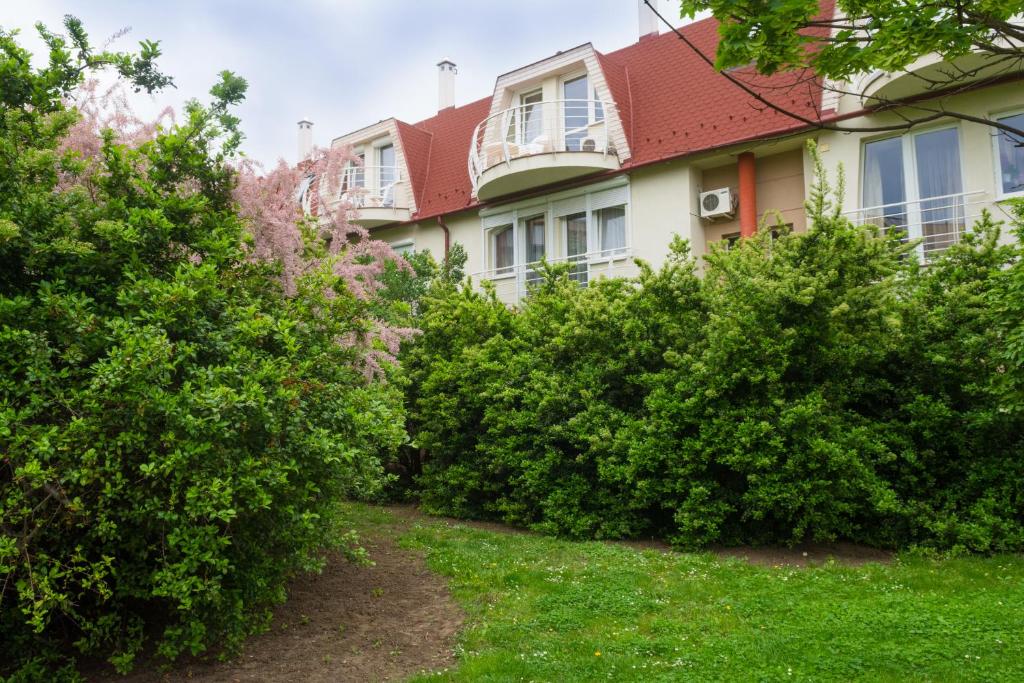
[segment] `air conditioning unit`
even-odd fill
[[[721,188],[714,190],[700,193],[700,214],[701,218],[710,219],[726,219],[734,217],[735,203],[734,196],[730,188]]]

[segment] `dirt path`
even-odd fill
[[[399,548],[391,536],[382,534],[362,539],[375,567],[358,566],[333,556],[322,574],[303,576],[290,585],[288,601],[275,611],[270,631],[248,640],[239,660],[223,664],[191,664],[163,674],[142,670],[126,678],[110,675],[95,677],[91,680],[136,683],[175,682],[223,683],[271,681],[310,683],[403,680],[419,672],[442,669],[454,664],[453,645],[464,615],[451,598],[444,579],[428,571],[420,555]]]

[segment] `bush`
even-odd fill
[[[381,454],[405,439],[400,389],[365,378],[366,333],[374,324],[373,302],[353,296],[326,263],[301,280],[294,296],[283,295],[277,267],[252,261],[243,247],[244,227],[232,199],[234,171],[225,164],[238,140],[228,107],[241,98],[245,83],[226,73],[208,109],[192,103],[185,123],[133,148],[119,144],[106,132],[99,157],[89,163],[61,146],[78,115],[60,103],[92,61],[78,22],[69,19],[74,51],[50,35],[53,60],[37,73],[11,34],[0,34],[0,68],[6,81],[0,95],[0,517],[0,675],[20,669],[19,680],[48,679],[76,653],[105,657],[125,671],[150,637],[159,655],[169,658],[215,645],[230,650],[262,623],[268,604],[282,599],[284,582],[294,571],[318,567],[334,500],[343,495],[370,495],[382,485]]]
[[[731,249],[716,249],[705,258],[703,278],[680,243],[660,272],[641,264],[641,276],[630,280],[599,280],[582,289],[566,269],[546,268],[518,310],[506,310],[490,295],[452,288],[434,293],[421,337],[406,347],[405,366],[415,369],[409,428],[427,458],[418,491],[429,508],[446,514],[495,518],[570,537],[613,537],[663,533],[681,545],[793,542],[845,538],[886,546],[918,544],[985,551],[1024,547],[1020,459],[1022,430],[1019,376],[1020,322],[1020,247],[999,245],[998,228],[987,217],[959,244],[925,267],[918,265],[916,246],[844,219],[820,171],[808,208],[811,226],[805,235],[767,228]]]

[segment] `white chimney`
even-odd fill
[[[437,64],[439,70],[438,91],[439,103],[438,108],[441,110],[454,106],[455,102],[455,77],[457,70],[455,63],[447,58],[445,58]]]
[[[308,159],[312,152],[313,143],[312,132],[313,123],[308,118],[304,118],[298,122],[298,143],[297,147],[298,157],[298,163]]]
[[[659,24],[660,20],[651,8],[642,0],[637,0],[638,4],[639,37],[642,38],[652,35],[657,35],[659,32]],[[656,3],[656,0],[651,1]]]

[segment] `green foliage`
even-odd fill
[[[353,297],[326,261],[299,283],[295,296],[283,296],[275,266],[252,262],[243,248],[244,227],[231,196],[235,172],[224,163],[241,139],[230,107],[244,96],[245,82],[225,71],[208,107],[190,103],[186,122],[133,149],[116,144],[109,131],[96,166],[87,167],[74,152],[57,151],[77,115],[59,99],[97,64],[76,21],[67,22],[78,57],[68,56],[61,39],[47,35],[53,55],[48,67],[35,72],[11,35],[0,35],[0,389],[0,675],[19,680],[72,679],[75,654],[103,657],[124,671],[148,641],[163,658],[202,652],[212,644],[229,652],[262,623],[268,604],[283,598],[284,581],[295,571],[317,567],[337,497],[373,495],[382,485],[381,454],[405,440],[400,388],[366,380],[363,373],[364,345],[338,341],[363,337],[379,313],[372,302]],[[153,76],[154,45],[114,61],[119,71],[146,89],[169,82]]]
[[[717,49],[716,64],[722,69],[753,64],[762,74],[811,65],[821,76],[839,79],[873,71],[896,72],[908,66],[919,58],[934,53],[948,61],[975,51],[1010,60],[1020,58],[1020,49],[1007,48],[1006,40],[1020,39],[1024,34],[1012,18],[1024,12],[1024,3],[1019,0],[973,0],[969,4],[956,0],[836,0],[835,5],[837,16],[821,18],[821,0],[680,0],[682,15],[688,17],[708,11],[720,21],[721,41]]]
[[[716,249],[704,259],[703,278],[681,243],[658,272],[641,263],[639,276],[630,280],[598,280],[582,289],[566,269],[541,268],[541,279],[517,311],[506,310],[490,295],[449,286],[432,294],[420,337],[406,348],[414,399],[408,402],[411,435],[423,450],[424,470],[418,489],[429,510],[452,515],[495,518],[568,537],[621,537],[661,533],[684,547],[721,543],[784,543],[842,538],[891,547],[918,544],[986,552],[1024,548],[1024,479],[1020,457],[1024,428],[1021,406],[1021,247],[999,243],[999,228],[986,216],[962,242],[925,267],[917,263],[917,246],[849,222],[841,213],[820,170],[807,210],[812,224],[807,234],[765,229],[730,249]]]

